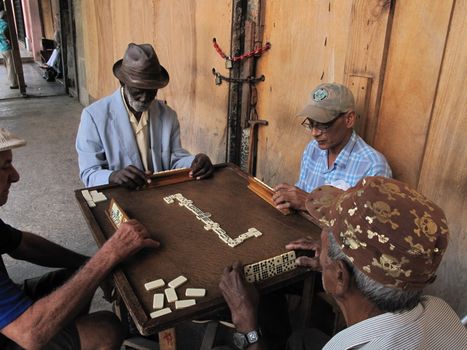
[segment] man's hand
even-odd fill
[[[213,172],[214,168],[209,158],[206,154],[200,153],[195,156],[195,157],[191,165],[191,170],[189,174],[190,177],[194,177],[197,180],[203,179],[209,177]]]
[[[118,263],[134,254],[144,248],[159,248],[160,243],[150,238],[149,234],[145,227],[142,224],[135,220],[129,220],[129,221],[122,223],[118,229],[110,239],[105,244],[103,248],[106,247],[111,255],[115,259],[115,263]]]
[[[232,266],[227,266],[224,270],[220,280],[219,287],[230,309],[233,322],[239,332],[248,332],[257,328],[257,313],[259,298],[258,292],[252,284],[248,284],[244,279],[242,266],[240,262],[236,261]]]
[[[272,198],[275,204],[277,209],[287,209],[289,208],[299,210],[306,211],[305,203],[307,199],[308,193],[294,186],[284,183],[282,183],[274,188],[275,193],[274,193]]]
[[[139,189],[143,187],[147,184],[151,182],[150,178],[151,172],[144,172],[132,165],[130,165],[123,169],[112,172],[109,178],[109,183],[121,185],[126,187],[130,189]]]
[[[308,237],[296,240],[291,242],[286,245],[286,249],[291,250],[310,250],[315,252],[314,257],[302,256],[298,257],[296,260],[297,265],[304,267],[310,268],[316,271],[320,271],[322,270],[321,266],[319,262],[319,258],[321,251],[321,243],[315,240],[308,236]]]

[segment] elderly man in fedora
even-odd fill
[[[83,110],[76,141],[76,146],[79,160],[80,178],[87,187],[113,183],[132,188],[140,188],[150,181],[149,176],[154,172],[178,168],[191,168],[190,176],[199,179],[207,177],[214,171],[209,156],[201,153],[193,156],[181,146],[179,121],[176,113],[163,101],[155,99],[158,91],[169,83],[169,75],[165,68],[160,64],[154,48],[149,44],[138,45],[130,42],[122,60],[116,62],[113,67],[113,72],[122,85],[113,94],[95,102]]]
[[[321,271],[323,286],[326,292],[334,298],[342,312],[348,327],[331,338],[316,330],[302,330],[289,338],[288,349],[389,349],[467,349],[467,332],[457,316],[447,303],[436,297],[423,295],[423,288],[435,280],[436,272],[448,245],[448,227],[444,213],[437,205],[404,183],[383,177],[366,177],[349,190],[343,191],[331,186],[322,186],[311,193],[306,203],[307,211],[324,226],[319,243],[306,238],[292,242],[285,248],[315,251],[315,257],[300,256],[297,260],[298,265]],[[251,337],[250,333],[257,336],[259,327],[256,313],[258,297],[254,287],[246,283],[242,274],[241,264],[237,263],[225,269],[219,285],[232,313],[232,318],[239,332],[236,337],[241,349],[264,349],[260,336]]]
[[[25,280],[21,286],[16,284],[11,280],[0,256],[0,349],[8,350],[13,349],[77,350],[82,349],[120,349],[122,342],[122,331],[120,322],[113,313],[104,311],[87,314],[90,301],[96,289],[116,265],[143,248],[157,248],[159,243],[149,238],[149,234],[143,226],[135,220],[131,220],[120,227],[92,258],[71,251],[32,233],[19,230],[7,224],[0,219],[0,254],[9,254],[12,258],[26,261],[43,266],[63,269],[51,272],[38,278]],[[19,138],[4,128],[0,128],[0,206],[5,205],[8,199],[10,186],[20,180],[13,163],[12,149],[25,145],[25,141]]]
[[[381,176],[392,177],[392,172],[384,156],[370,146],[353,130],[356,120],[355,104],[352,92],[345,85],[334,83],[324,83],[318,85],[311,93],[311,100],[297,116],[304,118],[302,126],[309,130],[314,138],[307,146],[302,157],[299,179],[295,186],[283,183],[275,187],[273,199],[278,209],[290,208],[305,211],[305,203],[308,193],[323,185],[331,185],[345,190],[355,185],[361,179],[366,176]]]

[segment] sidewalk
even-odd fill
[[[23,63],[23,68],[25,83],[27,85],[26,90],[26,94],[29,96],[53,96],[65,94],[65,88],[63,84],[57,81],[53,82],[48,82],[42,78],[43,71],[35,61],[31,63]],[[0,101],[5,99],[16,98],[21,98],[23,97],[18,89],[10,89],[5,66],[1,64],[0,69]]]

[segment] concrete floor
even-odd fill
[[[20,181],[11,186],[8,203],[0,208],[0,217],[9,224],[22,230],[33,232],[73,250],[90,256],[97,250],[96,245],[80,211],[74,196],[74,190],[82,188],[78,173],[77,157],[74,144],[82,107],[77,100],[66,96],[27,98],[19,98],[0,100],[0,127],[5,127],[26,140],[28,145],[13,151],[13,162],[20,175]],[[199,349],[206,325],[198,325],[188,322],[177,326],[177,349]],[[12,279],[18,281],[43,274],[50,269],[13,259],[4,254],[5,263]],[[98,290],[93,300],[91,310],[110,310],[112,306],[102,298],[102,293]]]
[[[27,85],[26,90],[26,94],[31,97],[65,95],[65,87],[58,79],[54,82],[48,82],[42,78],[43,71],[35,61],[30,63],[22,63],[25,83]],[[6,74],[6,67],[2,64],[0,67],[0,100],[22,97],[22,95],[18,89],[10,89],[8,80]]]

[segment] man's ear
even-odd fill
[[[352,277],[347,266],[345,262],[341,260],[337,260],[336,263],[337,264],[335,272],[336,280],[336,291],[335,291],[337,296],[346,294],[347,293],[351,287],[351,279]]]
[[[345,117],[345,123],[347,128],[353,128],[356,122],[357,116],[355,111],[349,111]]]

